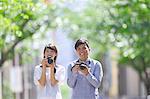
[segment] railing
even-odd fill
[[[33,84],[33,70],[32,66],[16,66],[12,67],[8,66],[9,67],[1,68],[0,71],[0,99],[36,99],[36,92],[35,88]]]
[[[35,87],[33,83],[33,69],[34,67],[30,65],[26,66],[20,66],[18,70],[19,72],[20,70],[20,73],[16,71],[16,68],[14,67],[9,67],[1,68],[0,71],[0,99],[36,99],[36,92]],[[131,96],[120,96],[112,97],[106,96],[104,95],[102,99],[150,99],[150,96],[146,98],[147,97]],[[65,95],[67,96],[62,99],[69,99],[68,96],[70,97],[70,90],[69,90],[67,85],[66,85],[62,87],[62,93],[63,93],[67,94]],[[20,88],[20,89],[18,88],[19,86]],[[63,95],[65,94],[61,94]]]
[[[0,69],[0,99],[2,99],[2,73]]]

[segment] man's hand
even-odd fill
[[[91,69],[87,67],[83,69],[79,69],[83,74],[83,75],[87,76],[89,74],[90,70]]]
[[[79,69],[79,65],[76,65],[72,67],[72,71],[73,73],[77,73]]]

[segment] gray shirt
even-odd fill
[[[103,72],[102,67],[100,62],[93,59],[87,59],[86,63],[87,65],[90,69],[90,73],[86,76],[83,75],[79,73],[73,73],[71,70],[71,69],[75,64],[77,60],[73,62],[70,65],[69,63],[68,69],[68,73],[67,82],[68,86],[72,88],[72,94],[71,99],[98,99],[99,95],[98,97],[98,89],[100,86],[103,75]]]

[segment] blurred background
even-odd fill
[[[57,63],[63,65],[67,69],[68,64],[72,61],[78,57],[75,54],[74,45],[75,41],[80,37],[88,39],[91,48],[91,52],[90,57],[99,60],[102,64],[104,72],[103,80],[100,88],[100,92],[103,98],[104,99],[146,99],[147,95],[150,95],[150,0],[0,0],[0,99],[36,99],[36,88],[33,82],[33,71],[35,66],[40,63],[43,56],[43,50],[45,45],[51,42],[57,45],[59,52]],[[65,82],[61,87],[62,94],[64,99],[70,99],[71,90]]]

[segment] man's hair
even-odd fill
[[[89,44],[87,40],[85,39],[78,39],[75,44],[75,49],[78,49],[76,48],[82,44],[85,44],[89,49]]]

